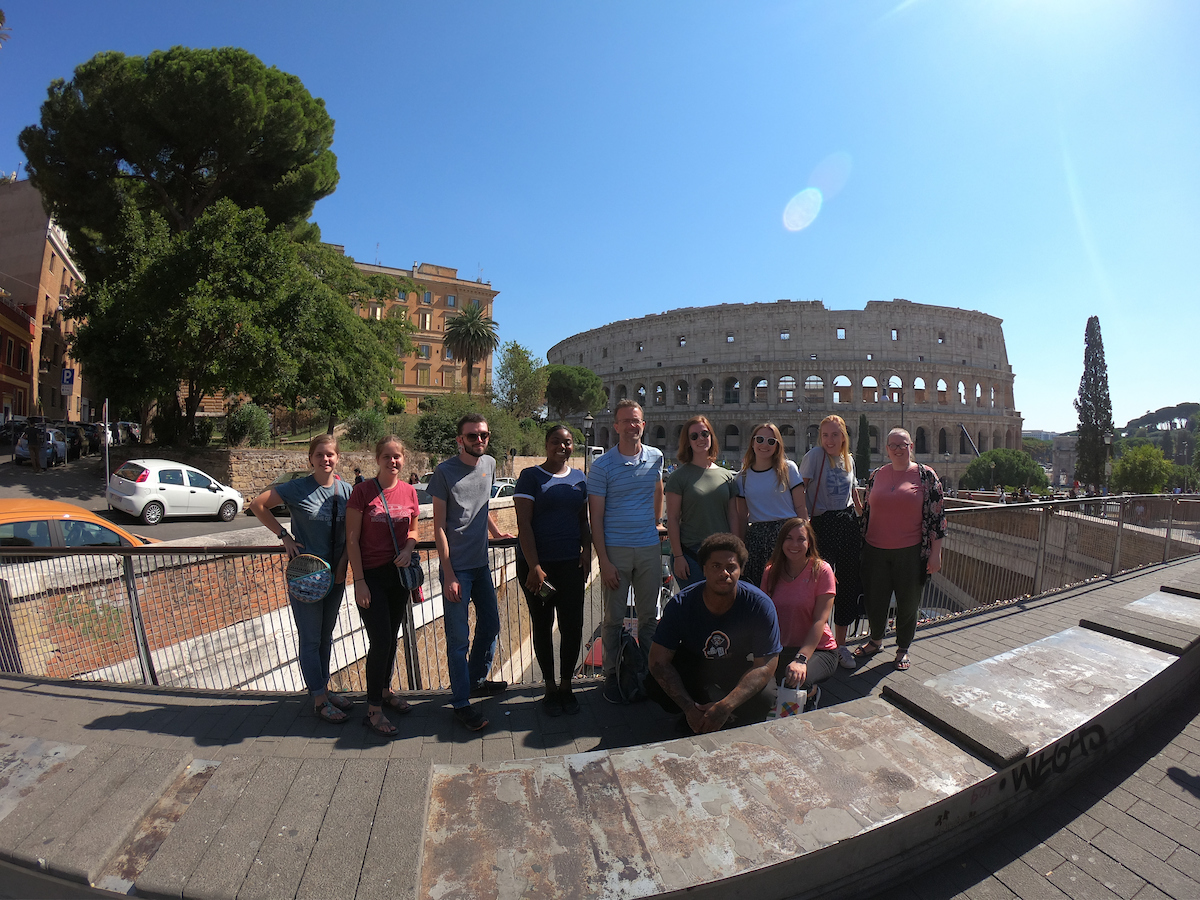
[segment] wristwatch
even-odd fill
[[[290,538],[294,540],[293,536],[290,534],[286,528],[282,528],[277,536],[281,541],[285,538]]]
[[[808,661],[808,657],[802,653],[798,653],[793,661],[806,665]]]

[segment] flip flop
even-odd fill
[[[408,702],[398,695],[391,694],[383,700],[382,706],[397,714],[404,715],[412,712],[412,707]]]
[[[881,652],[883,648],[881,643],[877,644],[869,640],[867,643],[862,644],[855,648],[853,652],[855,659],[862,661],[869,659]]]
[[[378,723],[372,722],[372,717],[369,713],[363,720],[363,725],[375,733],[386,738],[394,738],[398,734],[398,730],[381,712],[378,713],[379,719]]]
[[[335,724],[342,724],[346,722],[348,718],[345,712],[335,706],[327,700],[326,702],[315,708],[315,712],[319,717],[328,722]]]
[[[908,655],[905,651],[896,656],[894,663],[895,670],[900,671],[907,671],[910,667],[910,660]]]

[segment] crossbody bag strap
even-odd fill
[[[395,553],[395,556],[399,556],[400,552],[394,530],[394,526],[390,514],[390,512],[384,491],[377,477],[372,479],[379,491],[379,496],[383,504]]]

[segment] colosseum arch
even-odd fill
[[[661,424],[668,436],[690,416],[702,411],[712,418],[715,432],[723,437],[732,425],[736,450],[722,450],[721,461],[737,466],[750,426],[765,419],[794,427],[797,454],[816,442],[819,423],[829,412],[838,412],[856,431],[859,416],[865,412],[881,433],[900,420],[899,409],[879,406],[884,394],[903,401],[903,417],[915,440],[923,428],[926,453],[914,448],[918,460],[933,465],[953,484],[971,461],[970,440],[961,441],[960,421],[974,433],[982,432],[989,447],[1020,446],[1021,417],[1012,400],[1014,382],[1000,320],[980,312],[899,301],[873,301],[858,310],[828,310],[818,301],[785,301],[683,308],[608,324],[564,339],[545,353],[549,364],[585,365],[599,376],[610,399],[607,410],[596,411],[596,435],[606,425],[611,436],[614,401],[644,385],[650,388],[652,412],[647,441]],[[863,385],[866,378],[877,379],[875,403],[863,402]],[[683,380],[690,386],[686,400],[676,395],[675,386]],[[663,385],[663,405],[655,403],[659,383]],[[894,375],[904,387],[895,390]],[[901,339],[887,340],[894,331]]]
[[[785,452],[795,457],[796,452],[796,432],[794,426],[787,424],[780,425],[780,430],[783,441]]]
[[[617,402],[627,399],[627,389],[626,385],[622,384],[617,387]]]
[[[816,446],[819,440],[819,424],[812,424],[806,427],[806,443],[805,452]]]
[[[640,405],[645,409],[647,406],[647,390],[644,384],[638,384],[635,391],[635,398]]]
[[[654,429],[654,433],[652,441],[653,446],[661,450],[665,450],[667,446],[667,434],[664,426],[659,425]]]
[[[861,383],[862,391],[862,403],[873,404],[879,401],[878,381],[872,376],[868,375],[863,378]]]
[[[741,453],[741,448],[740,433],[738,427],[734,425],[729,425],[725,427],[722,443],[723,447],[727,451],[735,453]]]
[[[927,440],[925,428],[920,426],[915,429],[914,440],[914,453],[919,455],[927,453]]]
[[[654,406],[658,407],[665,406],[666,400],[666,393],[665,384],[662,382],[658,382],[654,385],[653,402]]]
[[[689,406],[690,386],[687,380],[679,380],[675,386],[675,406]]]

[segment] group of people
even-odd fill
[[[715,464],[721,448],[709,419],[694,415],[680,431],[676,470],[664,481],[663,453],[641,441],[646,422],[639,403],[622,399],[615,408],[616,445],[593,462],[586,476],[569,464],[575,445],[566,425],[548,428],[543,463],[524,469],[516,482],[517,576],[531,614],[534,653],[545,679],[544,711],[551,716],[580,712],[571,681],[582,647],[584,593],[595,552],[605,604],[601,631],[605,700],[624,703],[616,667],[629,593],[633,593],[639,647],[649,668],[648,693],[697,734],[766,715],[779,684],[807,692],[806,708],[818,705],[822,681],[881,652],[892,594],[897,598],[895,668],[907,670],[923,583],[940,565],[945,523],[941,485],[934,471],[912,460],[912,438],[901,428],[887,435],[888,464],[869,475],[864,492],[858,486],[845,421],[832,415],[821,422],[819,444],[797,464],[786,457],[781,432],[772,422],[755,427],[739,474]],[[317,714],[331,722],[346,722],[352,701],[328,688],[330,648],[349,564],[355,574],[354,595],[370,644],[366,660],[367,726],[384,737],[397,734],[388,716],[407,713],[412,707],[390,688],[397,639],[411,596],[398,575],[416,550],[418,509],[416,491],[400,477],[406,448],[392,435],[376,445],[377,476],[350,487],[336,477],[337,442],[324,434],[310,442],[311,475],[270,489],[251,503],[251,511],[282,540],[289,557],[305,551],[323,557],[335,570],[334,586],[321,604],[294,604],[301,668]],[[496,461],[486,454],[489,432],[483,416],[467,415],[458,423],[458,454],[439,465],[430,481],[453,713],[467,729],[482,730],[489,721],[469,700],[506,691],[507,683],[489,678],[501,627],[487,554],[487,538],[507,538],[488,509]],[[657,616],[662,574],[660,523],[665,507],[672,574],[681,588]],[[851,651],[846,633],[866,605],[870,638]],[[282,502],[290,508],[295,537],[282,528],[270,510]],[[467,603],[475,605],[475,639],[470,634]],[[556,621],[560,637],[556,667],[553,636]]]

